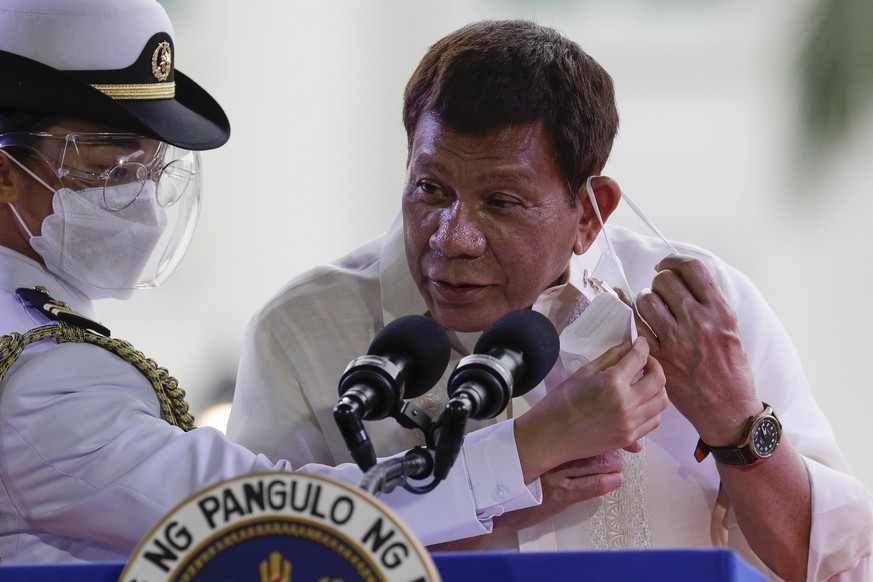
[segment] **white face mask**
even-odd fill
[[[167,225],[166,211],[157,201],[157,184],[148,180],[142,187],[138,182],[107,188],[99,187],[74,191],[68,188],[55,190],[21,164],[17,164],[54,194],[52,201],[53,211],[42,223],[40,236],[34,236],[22,219],[14,205],[9,205],[17,219],[30,238],[31,246],[43,259],[48,270],[78,289],[91,299],[112,298],[125,299],[132,294],[147,263]],[[114,207],[113,200],[131,200],[135,194],[128,191],[132,188],[141,191],[131,204],[119,210],[108,210],[107,205]]]
[[[623,284],[626,294],[632,299],[636,294],[629,283],[620,260],[610,240],[591,186],[592,177],[586,181],[586,190],[602,229],[609,252],[602,254],[590,276],[595,285],[587,285],[583,292],[590,302],[580,315],[564,329],[560,336],[560,357],[567,372],[571,374],[612,347],[628,340],[635,341],[638,336],[633,309],[622,301],[606,281]],[[642,211],[623,191],[622,198],[649,228],[653,230],[672,252],[677,252]]]
[[[614,290],[598,277],[604,277],[604,270],[609,268],[608,263],[613,262],[609,255],[603,253],[591,275],[591,280],[595,282],[596,288],[587,285],[585,291],[593,290],[585,296],[590,301],[579,316],[561,332],[559,356],[567,372],[571,375],[582,366],[597,358],[610,348],[628,340],[632,341],[636,339],[637,333],[632,309],[620,299]]]
[[[156,201],[156,183],[148,181],[135,201],[122,210],[107,210],[102,187],[75,191],[65,188],[56,191],[52,201],[54,213],[45,218],[41,228],[41,235],[31,238],[31,246],[43,257],[47,269],[72,284],[92,299],[111,297],[122,299],[130,296],[167,224],[165,211]],[[134,183],[106,189],[106,198],[118,195],[124,199],[131,199],[122,190],[133,188],[138,191],[140,184]]]

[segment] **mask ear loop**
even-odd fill
[[[23,164],[8,153],[0,149],[0,152],[8,159],[18,166],[30,176],[53,192],[55,191],[33,172]],[[8,205],[13,214],[30,239],[35,238],[32,232],[26,224],[16,207],[13,203],[9,202]]]
[[[674,254],[680,254],[673,246],[663,235],[659,230],[643,211],[631,199],[624,191],[621,191],[622,198],[645,224],[657,235]]]
[[[51,192],[55,194],[56,190],[50,186],[50,185],[14,157],[8,153],[0,149],[0,153],[6,156],[6,158],[13,162],[40,184],[47,188]]]
[[[629,293],[634,293],[628,281],[622,264],[616,253],[609,237],[591,186],[591,180],[598,176],[590,176],[586,181],[586,189],[594,210],[602,229],[610,255],[615,260],[627,289]],[[641,209],[638,205],[636,205],[624,191],[621,191],[621,197],[630,207],[639,218],[643,221],[674,254],[680,254],[673,245],[668,241],[654,224]],[[651,327],[639,313],[636,307],[635,299],[636,295],[628,298],[634,312],[641,321],[651,329]]]
[[[31,231],[28,227],[19,213],[15,205],[10,202],[8,205],[13,214],[16,218],[21,226],[27,234],[29,238],[29,240],[35,238]]]
[[[625,273],[623,266],[620,259],[615,251],[609,236],[593,191],[591,184],[592,179],[598,176],[590,176],[586,181],[585,185],[588,196],[604,235],[611,258],[616,262],[623,281],[629,294],[633,294],[633,290],[630,285]],[[633,297],[630,297],[631,302],[634,303]]]

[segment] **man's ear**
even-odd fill
[[[581,209],[577,240],[573,249],[575,253],[581,255],[588,249],[601,230],[601,225],[590,199],[584,183],[577,192],[577,203]],[[591,187],[603,221],[606,222],[621,200],[621,191],[619,185],[611,178],[604,176],[598,176],[591,179]]]
[[[15,201],[18,197],[16,192],[15,183],[17,175],[17,168],[13,162],[8,158],[5,152],[0,151],[0,203],[6,203]]]

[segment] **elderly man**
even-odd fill
[[[339,376],[350,359],[362,354],[379,328],[405,314],[427,314],[449,330],[454,354],[449,369],[471,350],[480,332],[508,311],[531,308],[547,315],[561,333],[561,357],[542,384],[513,402],[505,413],[513,422],[524,477],[541,481],[543,505],[496,517],[492,534],[442,547],[517,547],[524,550],[730,546],[771,576],[792,580],[865,579],[873,536],[871,495],[849,472],[828,424],[813,399],[797,355],[784,329],[749,280],[708,252],[603,225],[623,196],[615,180],[599,175],[609,154],[618,123],[611,78],[579,46],[548,28],[521,21],[474,23],[439,40],[425,55],[406,87],[403,113],[409,149],[401,216],[386,233],[331,265],[319,267],[295,279],[253,319],[247,334],[228,433],[254,450],[303,462],[339,463],[350,458],[331,416]],[[612,369],[597,357],[619,358],[630,350],[635,315],[613,290],[635,297],[636,323],[666,375],[669,408],[653,417],[654,397],[629,402],[615,380],[594,384]],[[420,435],[385,420],[367,427],[379,453],[394,453],[420,443]],[[447,397],[442,386],[412,401],[431,415],[438,414]],[[571,443],[574,461],[550,467],[550,452]],[[504,462],[495,451],[490,463]]]

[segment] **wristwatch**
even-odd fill
[[[767,403],[763,403],[765,409],[757,415],[749,418],[740,443],[735,446],[714,447],[708,445],[699,438],[695,454],[696,461],[701,462],[710,452],[718,462],[733,465],[751,465],[772,455],[778,446],[782,430],[782,426],[772,409]]]

